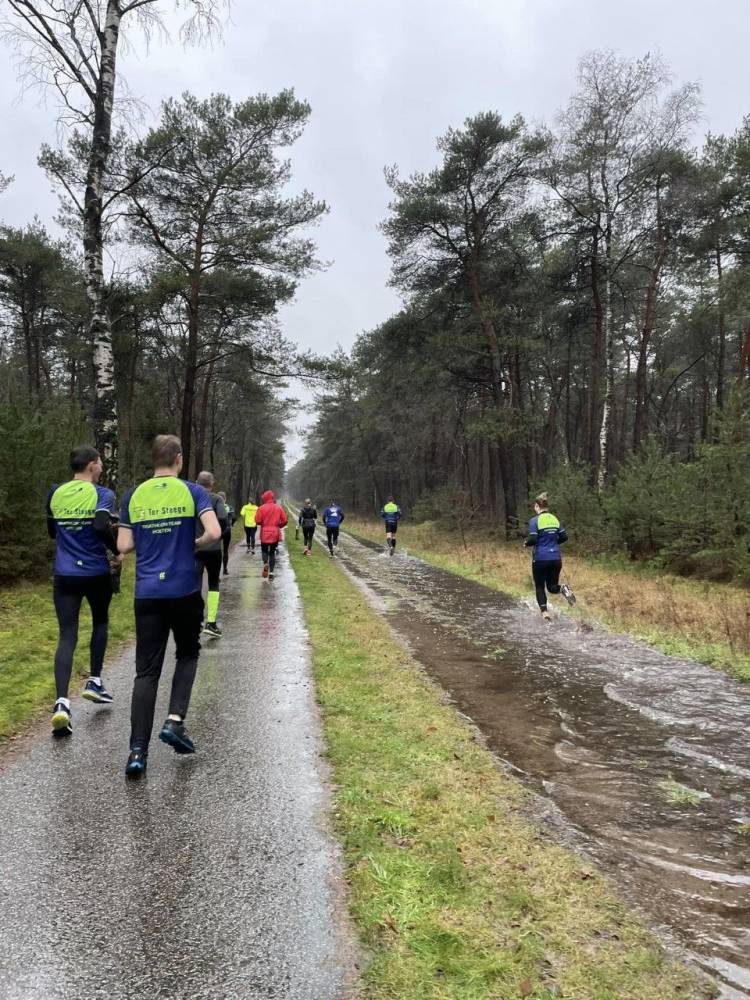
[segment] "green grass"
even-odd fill
[[[55,693],[53,667],[58,631],[52,599],[51,581],[34,583],[22,582],[13,587],[0,590],[0,740],[22,730],[44,706],[51,711]],[[133,636],[133,561],[131,557],[125,563],[122,578],[122,592],[113,597],[110,612],[108,659]],[[84,600],[80,620],[79,641],[75,657],[71,693],[75,696],[77,680],[88,676],[88,642],[92,623],[88,606]]]
[[[345,853],[350,908],[369,960],[363,974],[365,995],[371,1000],[514,998],[596,1000],[662,1000],[715,995],[693,973],[668,957],[601,877],[577,855],[554,844],[529,818],[531,800],[520,784],[506,776],[421,671],[342,570],[316,550],[312,558],[302,558],[297,545],[288,546],[302,595],[312,645],[316,684],[334,782],[334,822]]]
[[[691,788],[677,781],[671,776],[656,783],[664,799],[671,804],[676,805],[685,805],[693,807],[698,806],[703,799],[706,798],[706,794]]]

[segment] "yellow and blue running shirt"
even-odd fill
[[[55,522],[56,549],[54,571],[56,575],[85,577],[102,575],[109,573],[109,564],[106,547],[94,531],[94,519],[97,511],[105,510],[114,515],[116,511],[115,497],[112,491],[100,485],[85,481],[74,479],[59,486],[52,486],[47,497],[47,513]]]
[[[136,555],[136,575],[135,598],[174,598],[186,596],[200,590],[202,565],[195,558],[196,523],[201,514],[213,509],[207,490],[199,485],[173,476],[158,476],[150,479],[127,492],[121,507],[120,524],[133,530]]]

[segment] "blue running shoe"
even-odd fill
[[[58,700],[55,704],[53,711],[52,722],[52,726],[53,736],[59,738],[66,737],[72,734],[72,718],[70,710],[63,701]]]
[[[131,750],[125,769],[125,773],[127,777],[136,779],[141,777],[145,774],[147,766],[147,752],[136,748]]]
[[[159,735],[160,740],[170,745],[179,754],[190,754],[195,752],[195,745],[191,739],[187,734],[184,723],[185,722],[168,719],[165,722]]]
[[[99,704],[111,704],[113,700],[112,696],[104,687],[102,683],[97,684],[94,680],[89,679],[86,684],[82,693],[82,697],[87,700]]]

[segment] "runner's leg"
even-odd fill
[[[206,605],[207,607],[206,622],[216,624],[220,599],[220,581],[222,556],[220,551],[210,551],[201,553],[206,570],[208,579],[208,588]]]
[[[200,593],[196,593],[184,597],[170,600],[169,616],[176,647],[176,660],[172,683],[169,710],[169,715],[177,715],[182,721],[186,717],[196,674],[200,650],[200,632],[204,609],[204,603]]]
[[[560,593],[561,588],[559,583],[559,579],[562,567],[562,562],[547,563],[547,569],[545,583],[547,591],[551,594],[556,594]]]
[[[90,645],[90,677],[101,677],[108,639],[108,614],[112,596],[112,583],[111,574],[91,578],[86,588],[85,595],[91,609],[92,621],[92,631]]]
[[[151,735],[158,687],[169,635],[171,617],[168,598],[156,599],[136,598],[134,603],[136,631],[136,668],[131,707],[131,749],[135,747],[147,752]]]
[[[272,575],[275,567],[276,559],[276,551],[278,546],[278,542],[268,544],[268,556],[269,570]]]
[[[79,617],[83,594],[81,588],[60,578],[56,578],[53,589],[53,601],[58,620],[59,636],[54,661],[54,669],[57,698],[68,698],[74,653],[77,644]]]
[[[535,587],[536,599],[541,611],[546,611],[547,607],[546,584],[546,564],[542,563],[532,562],[532,573]]]

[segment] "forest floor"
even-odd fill
[[[734,585],[684,579],[623,558],[583,558],[571,546],[564,551],[564,577],[571,583],[579,603],[570,609],[562,599],[552,600],[557,609],[582,621],[595,621],[612,631],[627,633],[670,655],[691,658],[718,668],[742,681],[750,682],[750,591]],[[487,532],[477,529],[465,532],[465,544],[460,534],[432,521],[416,525],[401,523],[398,532],[398,546],[432,564],[501,591],[533,601],[529,551],[519,543],[503,543],[487,537]],[[366,539],[385,542],[382,522],[348,516],[344,528]]]
[[[499,768],[495,759],[398,640],[358,586],[316,546],[312,558],[305,558],[293,543],[287,547],[301,593],[312,648],[317,697],[322,709],[327,749],[334,780],[334,826],[344,847],[351,910],[370,959],[364,974],[366,995],[371,998],[498,998],[574,996],[580,1000],[640,1000],[715,995],[668,956],[621,901],[611,886],[575,853],[557,845],[536,821],[533,796]]]

